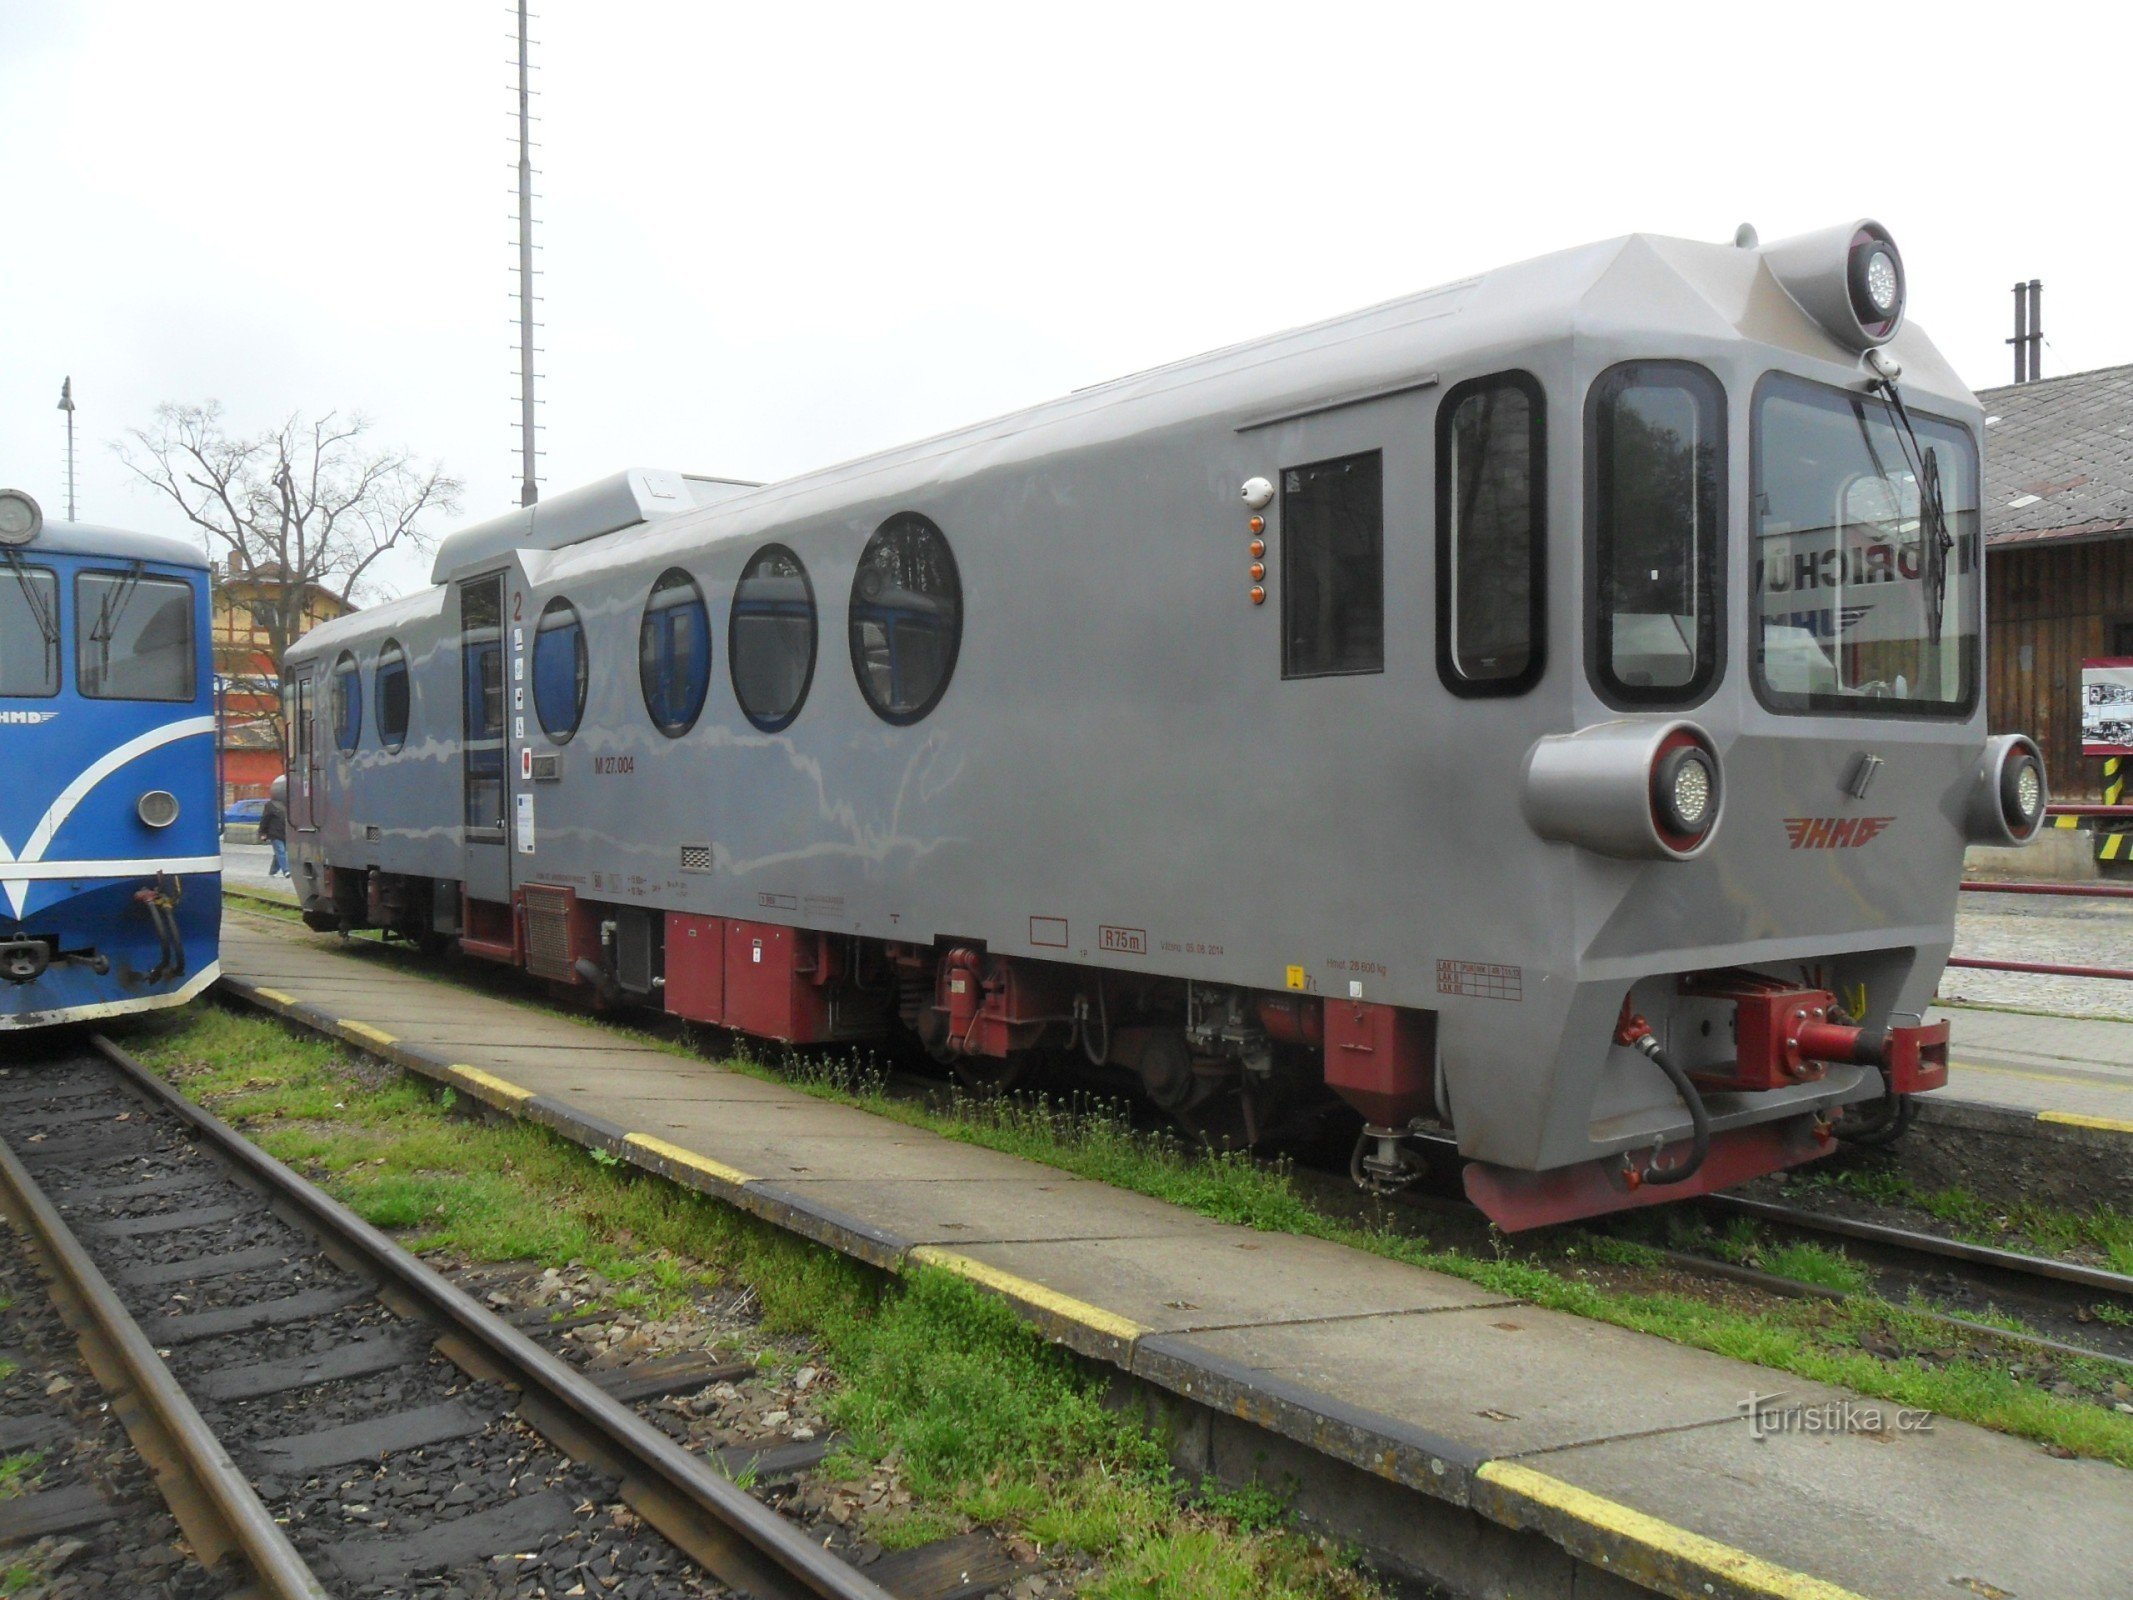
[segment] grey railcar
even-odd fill
[[[1922,1021],[1950,946],[1963,847],[2032,837],[2045,800],[2035,747],[1984,723],[1976,401],[1903,310],[1902,263],[1884,229],[1864,221],[1765,248],[1630,235],[1144,373],[918,444],[766,486],[639,469],[447,538],[425,592],[323,625],[289,653],[293,862],[318,926],[378,926],[520,965],[583,993],[790,1041],[861,1038],[904,1027],[979,1078],[1065,1048],[1135,1074],[1149,1095],[1209,1135],[1251,1139],[1303,1087],[1327,1083],[1364,1116],[1355,1174],[1382,1187],[1413,1175],[1413,1132],[1451,1129],[1478,1201],[1512,1227],[1700,1191],[1820,1155],[1837,1132],[1899,1129],[1909,1096],[1945,1080],[1946,1034]]]

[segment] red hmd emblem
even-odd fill
[[[1849,818],[1786,818],[1785,825],[1792,849],[1849,848],[1862,846],[1873,840],[1895,819],[1891,816]]]

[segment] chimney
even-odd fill
[[[2018,281],[2013,285],[2015,330],[2013,337],[2005,342],[2014,347],[2014,383],[2021,384],[2037,381],[2041,376],[2041,280],[2032,279],[2025,282]]]

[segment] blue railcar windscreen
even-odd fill
[[[56,696],[60,683],[60,636],[57,580],[50,569],[27,566],[9,553],[6,576],[0,576],[0,698]]]
[[[533,654],[534,702],[540,726],[556,744],[566,743],[574,735],[582,716],[588,688],[589,662],[583,625],[576,608],[566,599],[552,599],[544,609],[537,628]]]
[[[653,586],[640,627],[640,679],[645,705],[653,724],[669,737],[678,738],[693,728],[707,695],[710,672],[708,613],[700,588],[685,572],[670,568]]]
[[[78,691],[90,698],[175,702],[191,701],[197,692],[193,620],[195,589],[185,582],[124,571],[87,571],[76,577]]]

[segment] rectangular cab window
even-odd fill
[[[1383,671],[1383,504],[1381,452],[1373,451],[1315,464],[1285,469],[1282,475],[1282,555],[1283,677],[1290,678]]]
[[[77,687],[88,698],[189,703],[195,696],[194,588],[183,581],[142,576],[136,572],[92,571],[81,573],[76,579]]]
[[[10,552],[6,561],[7,573],[0,577],[0,697],[53,697],[60,686],[59,590],[52,570],[24,565]]]
[[[1441,678],[1453,693],[1468,696],[1520,693],[1538,680],[1544,663],[1544,427],[1539,386],[1525,373],[1510,373],[1462,384],[1450,391],[1439,410],[1437,472],[1438,663]]]

